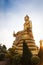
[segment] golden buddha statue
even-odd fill
[[[21,55],[23,52],[23,40],[25,40],[28,46],[29,49],[30,47],[30,49],[33,54],[34,55],[38,53],[37,46],[36,47],[35,42],[32,31],[32,22],[30,20],[28,15],[27,14],[24,18],[25,22],[24,25],[24,29],[23,30],[18,32],[15,34],[16,33],[12,34],[15,36],[13,37],[16,37],[13,43],[13,47],[15,48],[16,46],[16,51],[18,51]]]

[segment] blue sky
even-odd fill
[[[23,28],[24,21],[24,17],[27,13],[29,15],[30,19],[32,22],[33,28],[33,32],[34,38],[36,42],[36,45],[40,46],[39,45],[39,40],[42,39],[43,39],[43,0],[0,0],[0,43],[5,44],[8,48],[11,47],[14,39],[13,36],[13,31],[17,32],[18,31],[22,30]]]

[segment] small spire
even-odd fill
[[[40,47],[43,48],[43,40],[40,40]]]

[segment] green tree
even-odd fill
[[[3,53],[6,53],[7,51],[7,49],[5,45],[3,45],[1,50],[2,50]]]
[[[0,43],[0,60],[4,60],[5,58],[5,54],[7,53],[7,49],[5,45],[1,45]]]
[[[1,52],[2,47],[0,43],[0,45],[0,54]]]
[[[17,54],[13,56],[12,65],[20,65],[21,55],[19,54]]]
[[[5,58],[5,54],[4,53],[0,53],[0,61],[3,61]]]
[[[16,52],[14,48],[9,48],[8,50],[8,54],[7,52],[6,57],[10,59],[10,65],[19,65],[21,56],[18,52]]]
[[[29,48],[28,47],[26,42],[24,40],[23,43],[23,51],[22,60],[21,61],[22,65],[30,65],[31,64],[31,60],[32,54]]]
[[[32,56],[31,61],[32,65],[39,65],[40,61],[40,58],[37,56]]]

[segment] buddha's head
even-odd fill
[[[27,14],[24,18],[25,21],[29,21],[29,16]]]

